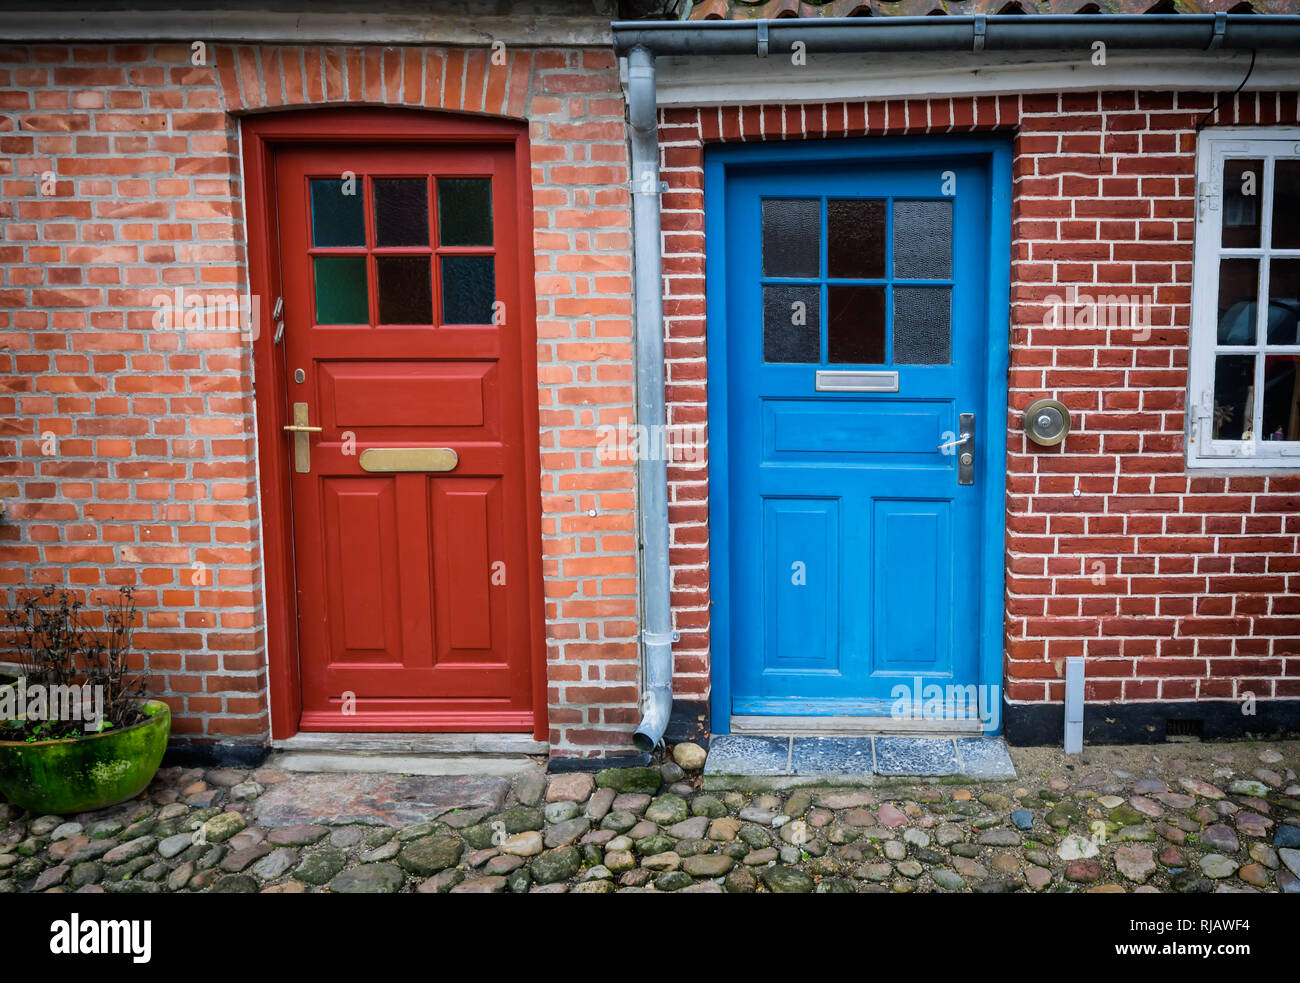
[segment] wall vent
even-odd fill
[[[1166,720],[1165,740],[1170,741],[1200,741],[1203,734],[1203,719],[1175,719],[1171,718]]]

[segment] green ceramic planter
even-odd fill
[[[149,784],[161,763],[170,731],[170,707],[159,701],[146,701],[140,708],[147,718],[131,727],[75,739],[32,742],[0,741],[0,793],[11,802],[36,814],[68,814],[99,809],[135,797]]]

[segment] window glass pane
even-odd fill
[[[427,181],[421,178],[376,178],[373,182],[374,208],[377,246],[429,246],[428,226]]]
[[[1300,248],[1300,160],[1275,160],[1274,169],[1271,240],[1273,248]]]
[[[771,363],[808,363],[820,361],[820,323],[819,286],[776,285],[763,287],[763,343],[764,361]]]
[[[795,277],[815,277],[819,275],[820,229],[820,200],[765,199],[762,204],[762,270],[764,276]]]
[[[1274,345],[1300,345],[1300,259],[1272,259],[1270,267],[1269,302],[1267,329],[1267,343]]]
[[[828,277],[877,279],[886,277],[885,216],[885,202],[881,200],[843,199],[829,199],[828,204]]]
[[[1215,439],[1232,440],[1249,439],[1253,418],[1254,388],[1254,355],[1221,355],[1216,357],[1215,366],[1213,433]]]
[[[886,339],[885,290],[884,286],[832,285],[828,287],[828,361],[833,363],[884,364]]]
[[[893,363],[898,364],[946,364],[950,362],[950,323],[951,287],[908,287],[894,286],[894,318]]]
[[[312,242],[315,247],[365,246],[364,210],[363,200],[359,191],[360,179],[347,185],[341,180],[330,178],[314,178],[310,181],[312,216]],[[352,194],[344,194],[344,190],[351,190]]]
[[[379,322],[383,324],[415,324],[428,325],[432,323],[432,304],[429,256],[377,256],[376,280],[379,305]]]
[[[491,324],[495,290],[493,256],[445,256],[441,258],[443,307],[442,324]]]
[[[1263,427],[1262,437],[1266,440],[1300,440],[1300,374],[1297,370],[1300,365],[1300,355],[1268,355],[1265,360],[1264,376]]]
[[[1259,261],[1255,259],[1225,258],[1220,261],[1218,292],[1218,343],[1222,345],[1252,345],[1256,343],[1256,329],[1258,274]]]
[[[1224,160],[1223,185],[1223,195],[1222,247],[1256,247],[1260,245],[1260,222],[1264,175],[1264,162],[1259,159]]]
[[[952,204],[950,200],[932,201],[912,201],[900,200],[894,202],[894,278],[945,279],[951,277],[952,259]]]
[[[369,324],[368,296],[365,256],[348,256],[338,257],[322,256],[314,258],[316,313],[316,324]]]
[[[489,246],[493,244],[491,183],[489,178],[438,178],[439,243],[444,246]]]

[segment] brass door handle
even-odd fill
[[[294,457],[294,471],[303,474],[310,473],[310,434],[322,432],[322,427],[309,425],[309,411],[307,402],[294,402],[293,407],[293,424],[284,426],[283,430],[293,433]]]

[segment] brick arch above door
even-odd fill
[[[216,45],[210,54],[216,70],[223,110],[233,114],[312,106],[381,105],[444,110],[520,119],[526,118],[537,70],[564,67],[562,53],[504,49],[495,55],[490,48],[451,48],[312,45],[282,46]]]

